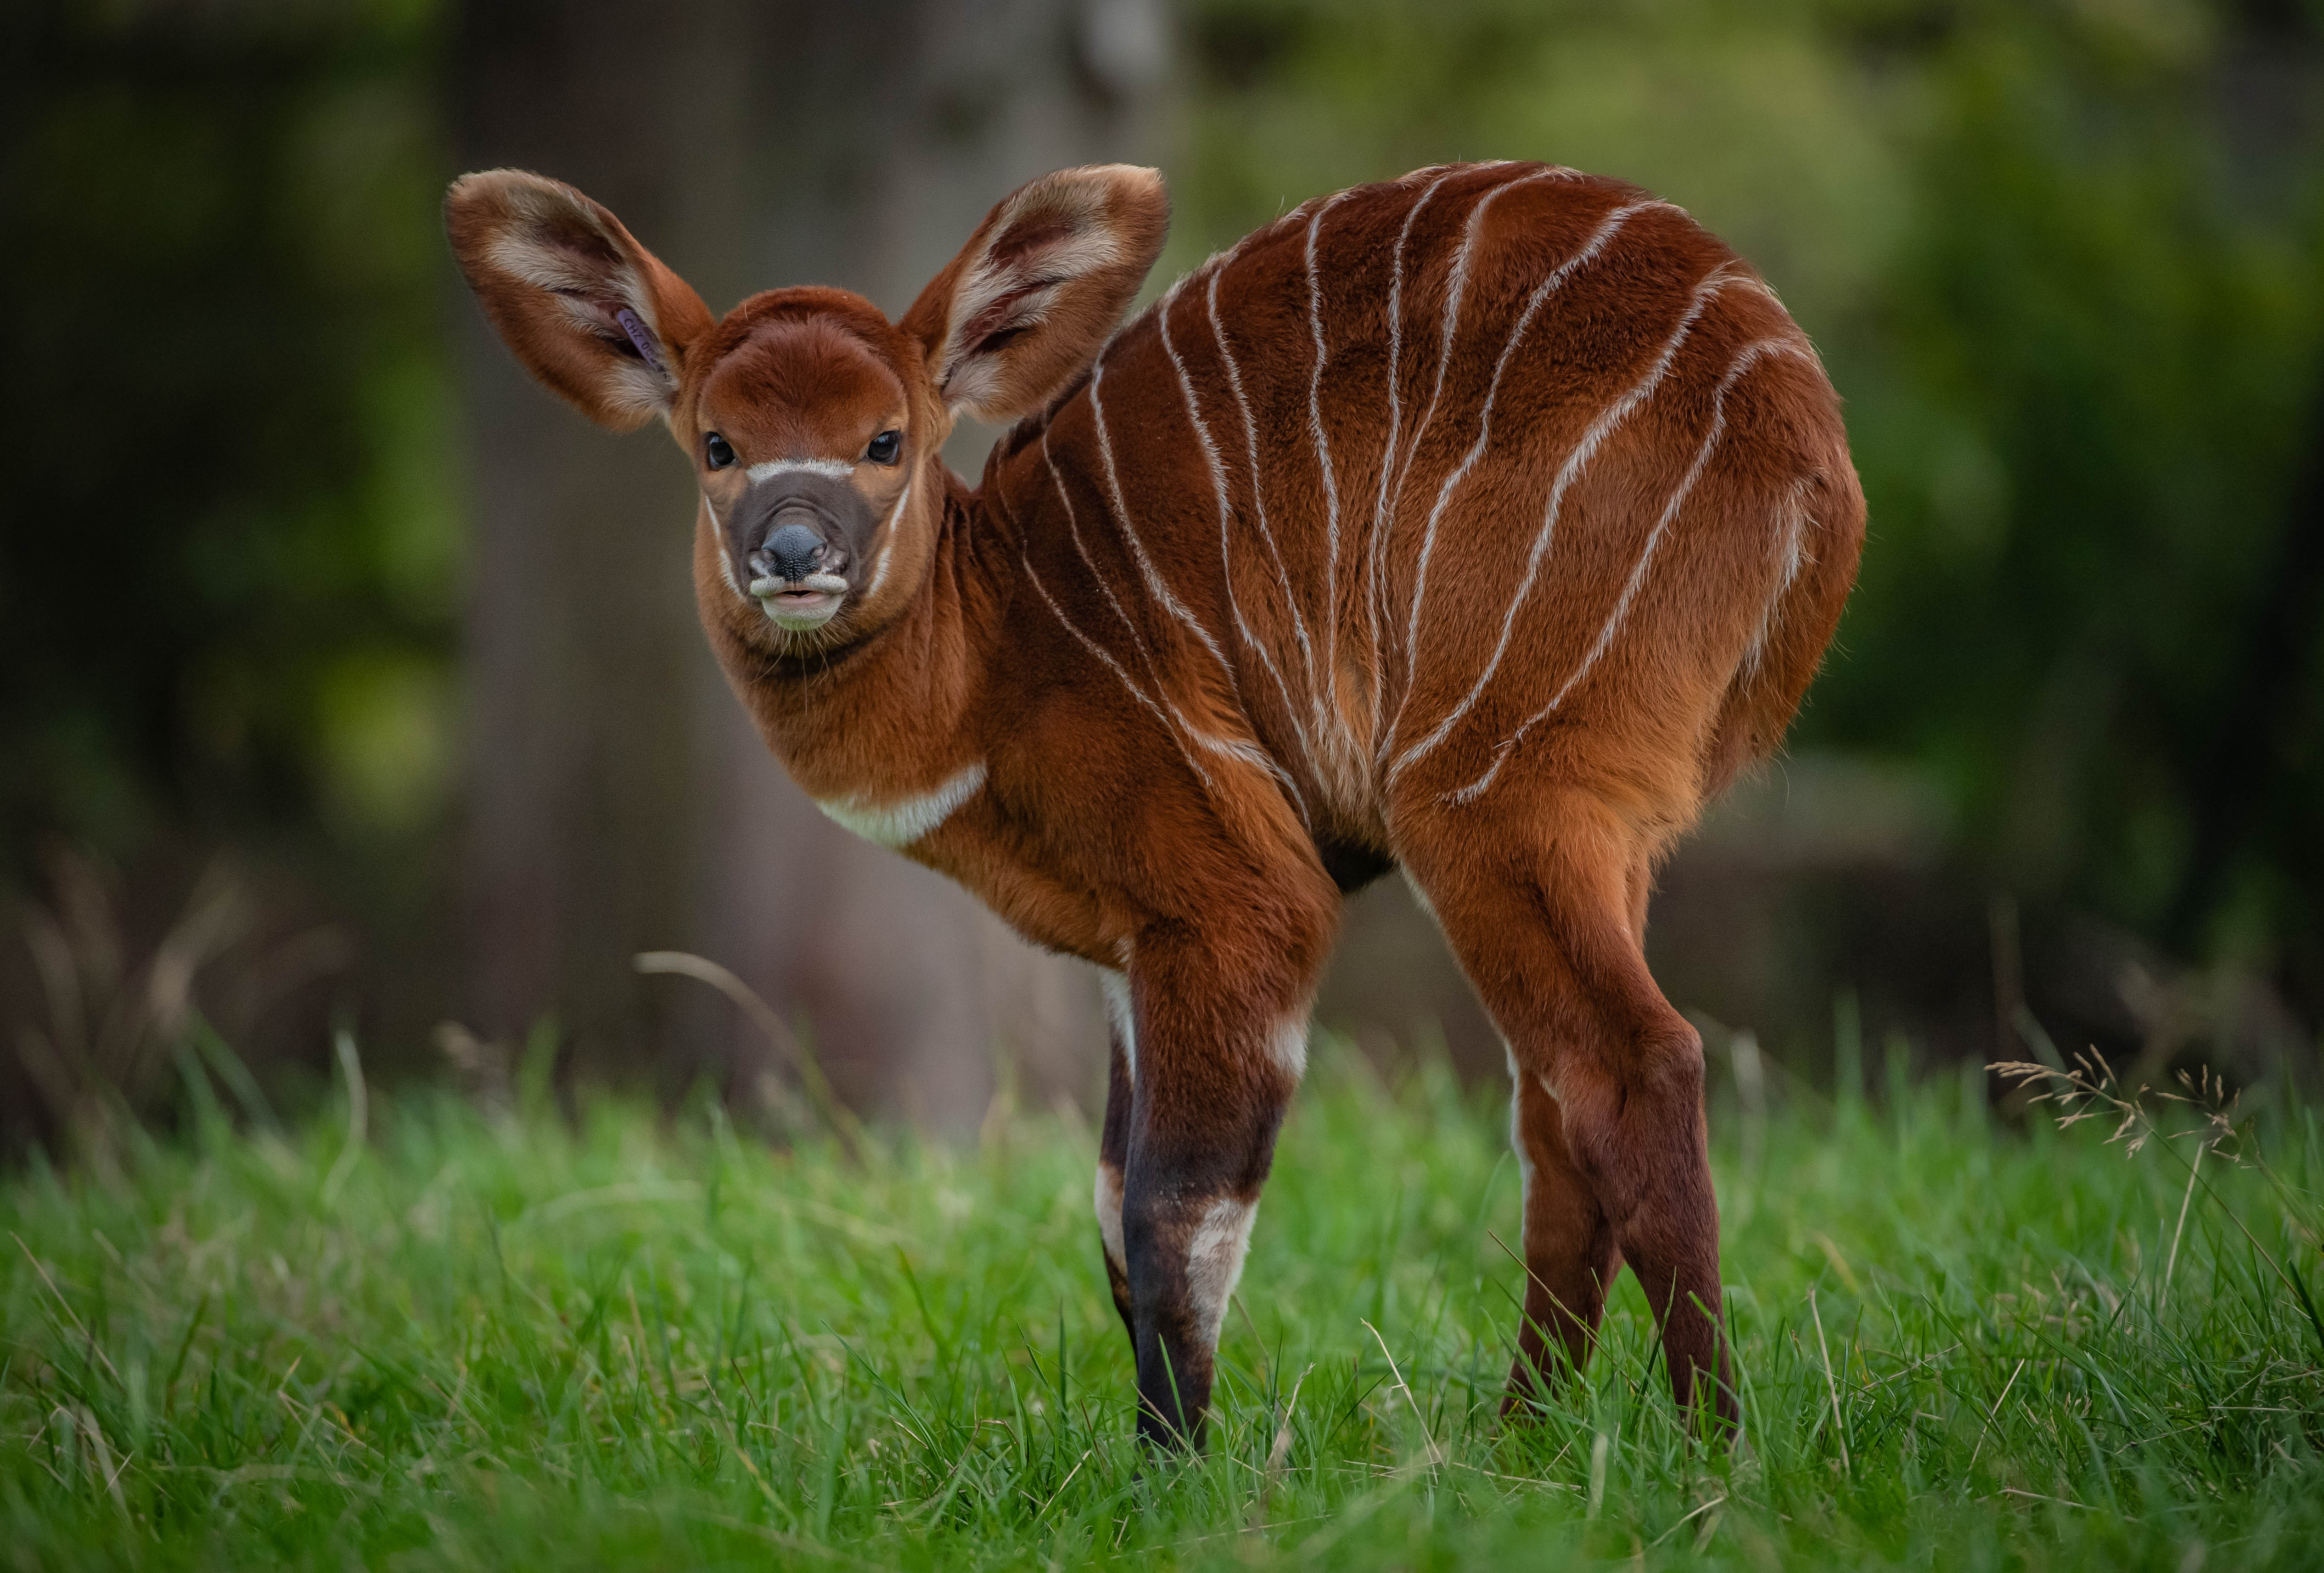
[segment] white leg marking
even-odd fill
[[[1110,1263],[1127,1279],[1127,1272],[1122,1226],[1123,1182],[1121,1173],[1111,1164],[1102,1160],[1096,1167],[1093,1191],[1093,1208],[1100,1228],[1103,1249]]]
[[[1188,1247],[1186,1282],[1198,1328],[1197,1344],[1206,1349],[1214,1348],[1228,1302],[1242,1271],[1257,1206],[1223,1196],[1213,1201],[1198,1223]]]
[[[1133,1089],[1137,1079],[1137,1030],[1131,990],[1126,971],[1130,959],[1125,943],[1123,959],[1125,970],[1100,969],[1100,982],[1109,1020],[1115,1040],[1121,1045]]]
[[[1443,931],[1443,924],[1430,899],[1418,881],[1415,879],[1408,867],[1400,870],[1403,878],[1413,899],[1421,911]]]
[[[854,465],[845,460],[823,459],[764,461],[748,467],[745,474],[752,483],[759,483],[780,473],[803,472],[843,479],[853,478]]]
[[[1150,591],[1167,609],[1194,633],[1227,675],[1231,685],[1239,694],[1231,663],[1211,634],[1166,584],[1143,547],[1123,498],[1101,399],[1103,364],[1102,356],[1093,366],[1091,381],[1087,389],[1109,490],[1120,525]]]
[[[1535,1176],[1535,1168],[1523,1136],[1521,1115],[1523,1077],[1512,1047],[1504,1040],[1505,1055],[1511,1081],[1511,1100],[1509,1120],[1510,1143],[1520,1170],[1521,1182],[1521,1215],[1520,1237],[1522,1245],[1526,1209],[1529,1208]]]
[[[1577,271],[1599,255],[1608,243],[1637,212],[1669,205],[1652,200],[1626,205],[1609,211],[1582,247],[1558,266],[1534,290],[1516,321],[1497,360],[1480,411],[1478,435],[1457,466],[1445,476],[1426,521],[1416,565],[1406,646],[1408,662],[1416,660],[1417,639],[1427,585],[1428,571],[1440,522],[1453,494],[1484,453],[1490,438],[1491,420],[1499,384],[1529,326],[1551,294]],[[1405,708],[1401,703],[1382,746],[1392,741]]]
[[[1493,653],[1462,700],[1425,736],[1399,757],[1388,776],[1391,784],[1405,769],[1443,742],[1474,704],[1496,673],[1513,636],[1517,615],[1530,594],[1553,539],[1563,495],[1608,436],[1655,393],[1700,316],[1720,290],[1737,280],[1720,266],[1697,283],[1688,308],[1646,373],[1594,420],[1558,472],[1524,576],[1507,613]]]
[[[1266,1047],[1269,1061],[1295,1082],[1304,1076],[1306,1061],[1310,1018],[1305,1010],[1279,1024],[1268,1039]]]
[[[1725,434],[1723,402],[1732,386],[1759,361],[1771,355],[1805,353],[1788,338],[1764,338],[1749,344],[1738,353],[1715,389],[1711,421],[1691,465],[1649,534],[1640,556],[1592,646],[1546,705],[1526,720],[1497,747],[1492,763],[1475,782],[1443,795],[1447,800],[1461,803],[1471,802],[1493,783],[1511,750],[1531,727],[1561,708],[1567,696],[1592,669],[1611,644],[1624,621],[1659,546]],[[1795,552],[1776,594],[1778,598],[1798,566]],[[1748,661],[1757,660],[1757,642]],[[1761,638],[1767,625],[1763,615]]]
[[[1211,474],[1219,523],[1222,581],[1232,624],[1245,644],[1257,654],[1279,691],[1287,720],[1313,773],[1320,777],[1313,751],[1283,676],[1264,644],[1254,637],[1240,609],[1234,590],[1230,554],[1231,517],[1223,466],[1210,431],[1202,416],[1192,381],[1170,336],[1170,311],[1179,291],[1176,283],[1161,303],[1157,317],[1162,344],[1176,372],[1189,419]],[[1294,786],[1291,792],[1304,824],[1313,824],[1303,797]]]
[[[1391,518],[1388,512],[1389,484],[1400,427],[1401,301],[1406,248],[1416,220],[1440,187],[1452,175],[1445,172],[1428,184],[1407,213],[1393,252],[1391,287],[1388,304],[1389,346],[1386,387],[1390,418],[1381,456],[1370,545],[1371,579],[1370,603],[1373,672],[1371,724],[1375,741],[1379,736],[1380,712],[1384,700],[1384,670],[1380,637],[1387,537]]]
[[[960,770],[932,791],[890,803],[872,803],[861,798],[816,801],[818,809],[840,826],[875,844],[896,848],[910,846],[932,831],[984,785],[987,766],[980,760]]]

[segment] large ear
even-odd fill
[[[528,171],[496,170],[464,175],[452,185],[446,204],[446,227],[459,265],[491,321],[509,347],[535,377],[604,427],[628,431],[670,410],[684,355],[714,324],[698,294],[637,243],[609,210],[567,185]]]
[[[936,385],[951,410],[999,424],[1039,409],[1056,388],[1088,365],[1116,325],[1161,248],[1169,220],[1168,199],[1157,170],[1102,164],[1059,171],[1028,183],[997,205],[955,259],[926,288],[899,326],[923,345]]]

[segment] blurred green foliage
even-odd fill
[[[2098,919],[2190,958],[2226,958],[2324,1014],[2324,103],[2319,0],[1779,0],[1746,5],[1702,0],[1186,0],[1172,180],[1179,214],[1167,273],[1314,193],[1452,158],[1545,158],[1630,178],[1687,207],[1760,266],[1818,341],[1843,394],[1873,515],[1862,584],[1794,745],[1881,763],[1944,804],[1946,880]],[[454,782],[460,558],[449,275],[438,232],[453,16],[435,0],[224,0],[202,5],[51,0],[14,17],[0,69],[0,173],[10,218],[0,266],[13,330],[0,588],[0,889],[25,884],[42,841],[60,836],[128,860],[162,842],[281,849],[343,909],[416,911],[443,872]]]
[[[1761,267],[1815,338],[1843,395],[1872,517],[1861,584],[1793,746],[1844,748],[1903,765],[1942,791],[1956,878],[2094,916],[2190,955],[2229,958],[2324,1006],[2324,103],[2318,68],[2324,7],[2153,0],[1665,0],[1540,5],[1523,0],[1196,0],[1190,12],[1194,80],[1176,259],[1187,262],[1314,192],[1454,157],[1541,158],[1631,179],[1688,208]]]
[[[15,14],[0,65],[0,134],[10,240],[0,254],[16,363],[5,383],[8,526],[0,540],[1,885],[23,879],[42,840],[57,836],[129,858],[179,839],[283,848],[312,865],[436,830],[446,805],[459,525],[447,472],[452,413],[436,212],[446,163],[435,80],[439,21],[433,0],[45,5]]]

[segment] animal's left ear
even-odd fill
[[[1058,171],[1022,186],[995,208],[954,261],[928,284],[899,325],[923,345],[935,386],[952,412],[1001,424],[1039,409],[1060,385],[1088,365],[1115,327],[1159,252],[1168,227],[1168,201],[1158,171],[1131,165],[1099,165]]]

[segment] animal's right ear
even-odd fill
[[[684,356],[715,322],[697,294],[636,241],[609,210],[567,185],[528,171],[496,170],[465,175],[452,184],[446,204],[447,230],[461,271],[501,338],[535,377],[601,425],[624,432],[670,412]]]

